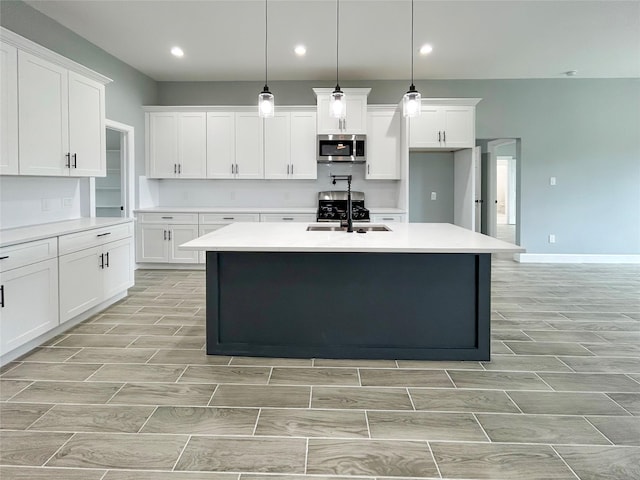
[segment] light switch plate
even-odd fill
[[[437,192],[431,192],[431,200],[437,200]]]
[[[556,184],[556,177],[550,177],[549,182],[549,183],[551,186],[555,186]]]

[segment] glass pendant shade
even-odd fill
[[[421,94],[416,90],[413,84],[410,87],[409,91],[407,91],[403,97],[403,117],[415,117],[420,116],[421,112]]]
[[[336,85],[336,88],[331,95],[330,108],[330,113],[331,117],[337,118],[341,119],[346,117],[346,101],[344,92],[340,90],[339,85]]]
[[[274,96],[268,89],[266,84],[263,90],[259,95],[258,100],[259,116],[263,118],[269,118],[274,116],[275,105],[274,100]]]

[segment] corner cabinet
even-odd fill
[[[64,176],[89,177],[106,175],[105,121],[105,83],[112,81],[3,28],[0,32],[2,48],[2,99],[0,104],[3,142],[0,173],[43,176]]]
[[[365,176],[366,180],[399,180],[401,176],[401,124],[402,114],[397,106],[391,107],[379,107],[371,108],[367,115],[368,130],[367,141],[367,158]]]
[[[346,118],[342,119],[338,119],[330,115],[330,100],[333,89],[329,88],[313,88],[317,98],[317,134],[367,134],[367,97],[371,89],[369,88],[347,88],[343,89],[345,95],[346,105]]]
[[[422,99],[421,116],[408,119],[409,127],[409,149],[426,149],[451,150],[475,147],[475,106],[480,99],[444,99]]]

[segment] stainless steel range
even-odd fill
[[[347,217],[347,206],[348,198],[347,191],[323,191],[318,193],[318,201],[317,222],[324,222],[345,220]],[[352,201],[352,217],[353,221],[364,222],[370,222],[369,210],[364,207],[364,192],[351,191]]]

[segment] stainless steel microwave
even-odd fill
[[[331,134],[329,135],[317,135],[317,162],[366,162],[366,135]]]

